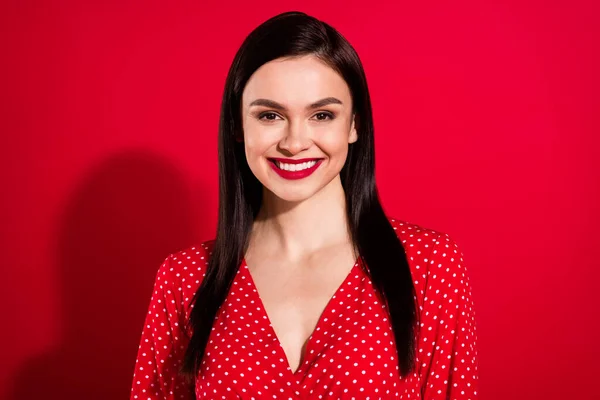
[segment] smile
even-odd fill
[[[288,164],[280,162],[281,161],[273,160],[276,165],[276,166],[283,170],[290,171],[299,171],[304,170],[311,167],[315,165],[317,161],[316,160],[303,163],[299,164]]]
[[[269,162],[273,170],[280,176],[285,179],[295,180],[296,179],[301,179],[310,176],[319,166],[322,163],[323,159],[313,160],[298,164],[291,164],[283,163],[277,160],[270,159]]]

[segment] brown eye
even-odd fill
[[[333,114],[328,112],[320,112],[316,114],[317,120],[322,121],[332,120],[335,118]]]
[[[260,114],[258,118],[259,120],[268,121],[273,121],[277,119],[275,118],[279,116],[278,115],[272,112],[266,112],[261,114]],[[265,117],[267,118],[264,118]]]

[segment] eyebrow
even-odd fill
[[[267,99],[256,99],[250,103],[249,107],[258,106],[263,106],[279,110],[280,111],[287,111],[287,108],[283,105],[275,101]],[[305,109],[314,109],[323,107],[330,104],[338,104],[343,105],[342,101],[334,97],[327,97],[308,105]]]

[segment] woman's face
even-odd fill
[[[245,153],[249,167],[263,186],[280,198],[289,201],[300,201],[310,197],[334,180],[340,172],[346,160],[349,144],[357,140],[350,90],[345,81],[338,73],[312,55],[298,58],[277,59],[263,65],[251,76],[242,94],[242,118]],[[272,158],[297,160],[304,159],[319,159],[316,163],[283,165],[272,162]],[[297,170],[315,164],[310,174]]]

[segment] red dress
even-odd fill
[[[392,330],[385,304],[381,303],[369,278],[368,267],[359,259],[327,305],[307,343],[305,355],[298,370],[293,372],[269,320],[246,264],[243,259],[227,298],[218,312],[195,386],[195,392],[177,375],[187,343],[187,334],[184,330],[192,297],[201,282],[214,241],[208,241],[169,256],[159,268],[139,347],[130,399],[382,399],[476,399],[478,376],[475,315],[469,280],[461,251],[449,235],[402,221],[389,218],[407,254],[416,290],[421,320],[418,342],[416,371],[404,379],[400,378]]]

